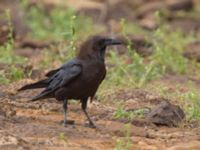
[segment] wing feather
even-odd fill
[[[73,81],[74,80],[80,75],[82,70],[82,66],[79,64],[71,64],[69,65],[65,65],[65,66],[60,68],[57,72],[53,72],[55,73],[49,77],[49,81],[50,81],[48,86],[38,95],[32,99],[33,101],[41,99],[48,97],[48,95],[52,95],[56,90],[63,87],[63,86],[67,86],[68,83]]]

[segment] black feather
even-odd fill
[[[17,90],[20,91],[30,89],[43,88],[47,87],[48,85],[49,79],[43,79],[45,80],[41,80],[35,83],[29,84],[24,86]]]
[[[54,69],[56,70],[52,70],[48,72],[45,76],[50,77],[59,71],[61,69]]]

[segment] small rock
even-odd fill
[[[191,0],[180,0],[182,1],[178,0],[169,0],[165,3],[167,3],[167,8],[173,11],[182,10],[186,10],[187,11],[192,9],[193,7],[193,1]]]
[[[2,130],[0,130],[0,150],[10,150],[17,149],[24,150],[31,149],[27,146],[27,142],[21,138],[17,136],[13,135],[10,134]]]
[[[5,97],[6,95],[7,94],[1,91],[0,92],[0,97]]]
[[[160,9],[165,7],[165,3],[162,2],[164,1],[153,1],[151,2],[145,3],[144,5],[140,5],[142,6],[140,7],[136,10],[137,14],[138,19],[139,18],[142,18],[146,15],[152,13],[153,13],[157,10],[161,10]]]
[[[75,10],[77,10],[78,14],[82,14],[88,16],[89,16],[96,22],[104,22],[106,23],[110,21],[108,20],[121,20],[119,19],[124,18],[127,20],[134,20],[135,18],[135,16],[134,5],[132,1],[130,2],[122,0],[120,0],[100,2],[89,1],[85,0],[86,1],[82,1],[81,5],[78,7],[74,5],[74,1],[72,7],[74,7],[79,8]]]
[[[15,116],[16,115],[16,111],[14,110],[10,110],[6,112],[6,116],[9,117]]]
[[[0,146],[13,144],[16,145],[22,142],[26,142],[24,140],[19,137],[18,137],[14,135],[12,135],[2,130],[0,130]]]
[[[9,41],[9,40],[10,36],[9,38],[10,31],[9,27],[5,25],[1,25],[0,23],[1,28],[0,26],[0,45],[2,45]],[[14,39],[14,32],[12,36]]]
[[[156,29],[158,26],[156,19],[156,17],[153,13],[149,13],[151,14],[145,15],[145,17],[144,17],[139,21],[139,25],[145,29],[150,30]]]
[[[176,18],[172,18],[169,23],[171,27],[172,30],[175,31],[181,29],[179,30],[184,31],[182,32],[186,34],[186,35],[191,32],[195,32],[196,33],[200,28],[200,21],[198,19],[188,18],[184,17],[186,18],[176,17],[178,18],[174,17]]]
[[[194,43],[193,43],[187,46],[186,50],[184,51],[183,56],[189,59],[195,60],[199,62],[200,62],[200,42],[196,42]]]
[[[20,46],[21,48],[25,48],[38,49],[42,49],[47,48],[52,44],[54,44],[52,42],[48,41],[43,41],[28,39],[23,39],[25,40],[21,41]]]
[[[20,56],[26,57],[29,58],[34,56],[40,52],[33,50],[35,49],[28,48],[24,48],[26,49],[16,49],[15,53]]]
[[[11,18],[11,22],[13,29],[13,38],[21,37],[26,35],[29,30],[27,26],[24,24],[27,24],[23,22],[25,22],[25,13],[27,12],[24,12],[20,4],[20,0],[1,0],[0,3],[0,14],[1,12],[0,21],[0,26],[7,26],[9,32],[10,28],[9,30],[8,20],[5,14],[6,10],[9,9],[10,11]]]
[[[13,108],[6,105],[5,106],[1,106],[0,111],[0,115],[7,117],[12,117],[16,115],[16,110]]]
[[[175,105],[172,104],[167,101],[164,101],[162,102],[154,108],[151,111],[147,116],[146,119],[151,122],[157,125],[173,126],[177,126],[183,119],[185,116],[184,112],[183,111],[179,106]]]
[[[18,144],[18,140],[14,137],[9,135],[7,136],[1,136],[0,141],[0,146],[5,145],[15,144],[16,146]]]

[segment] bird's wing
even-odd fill
[[[74,80],[80,75],[82,71],[82,67],[81,64],[77,63],[68,63],[68,64],[63,66],[55,73],[49,77],[49,85],[37,96],[32,99],[32,100],[36,100],[45,98],[48,95],[53,93],[57,89],[67,85],[70,82]]]
[[[45,76],[48,77],[50,77],[56,73],[60,70],[60,68],[58,69],[52,70],[48,72],[47,72]]]
[[[78,64],[79,64],[77,59],[73,59],[71,60],[66,62],[60,67],[56,69],[52,70],[51,70],[48,72],[47,72],[45,76],[50,78],[50,77],[54,75],[59,71],[60,71],[60,70],[65,68],[65,69],[70,67],[71,66]]]
[[[51,89],[53,90],[61,87],[66,85],[73,80],[81,73],[82,69],[81,65],[79,64],[74,64],[72,65],[68,65],[64,67],[63,67],[52,76],[50,80],[51,80],[49,86],[48,85],[47,89]]]

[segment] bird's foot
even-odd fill
[[[66,127],[67,127],[67,123],[63,123],[63,126]]]
[[[93,122],[88,122],[90,123],[86,122],[85,125],[85,127],[93,128],[97,128],[96,127]]]
[[[65,128],[66,127],[68,126],[66,125],[74,125],[75,123],[75,121],[73,120],[67,120],[65,123],[62,119],[61,124],[63,124]]]

